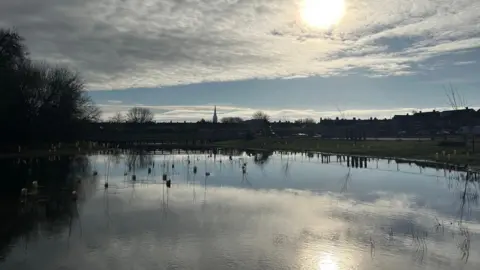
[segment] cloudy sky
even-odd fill
[[[138,105],[150,107],[156,114],[157,120],[189,121],[211,116],[213,104],[218,106],[220,116],[237,116],[248,117],[257,109],[265,110],[277,119],[307,117],[339,116],[338,108],[350,117],[385,117],[418,109],[441,109],[449,106],[444,88],[451,84],[463,95],[467,105],[475,107],[480,103],[480,1],[475,0],[43,0],[0,1],[0,27],[15,28],[24,36],[33,58],[70,67],[82,73],[93,99],[102,107],[105,117]]]

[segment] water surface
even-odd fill
[[[282,269],[480,269],[479,246],[480,214],[478,204],[478,182],[465,180],[466,174],[437,168],[425,168],[381,160],[323,158],[318,155],[267,153],[248,156],[244,153],[230,155],[150,153],[130,154],[98,155],[46,161],[52,164],[62,163],[66,169],[48,168],[49,172],[60,171],[54,175],[40,175],[40,169],[27,169],[39,161],[10,161],[11,174],[20,173],[27,183],[35,178],[44,183],[48,200],[22,209],[8,204],[2,229],[0,269]],[[172,181],[172,187],[167,189],[162,180],[163,173]],[[77,191],[78,201],[69,198],[72,189]],[[240,168],[246,162],[246,174]],[[106,181],[109,185],[108,189],[103,188]],[[134,173],[137,181],[131,180]]]

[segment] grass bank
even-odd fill
[[[355,144],[351,141],[343,140],[327,140],[315,138],[291,138],[287,139],[267,138],[258,138],[256,139],[247,141],[243,140],[238,140],[218,142],[214,144],[192,146],[179,144],[171,145],[163,145],[162,148],[186,149],[190,148],[207,149],[215,147],[257,150],[266,150],[305,151],[315,151],[327,153],[356,155],[377,157],[382,158],[400,158],[416,160],[425,160],[445,163],[457,165],[470,165],[480,170],[480,148],[475,154],[467,153],[465,147],[440,146],[438,141],[425,140],[427,141],[397,140],[387,141],[383,140],[375,141],[360,141]],[[13,150],[8,152],[0,153],[0,158],[33,157],[57,155],[87,154],[101,150],[108,150],[108,146],[98,145],[93,146],[86,144],[82,144],[78,146],[73,144],[65,144],[52,151],[51,146],[30,148],[25,147],[18,151]],[[152,146],[152,148],[158,148],[161,146]]]
[[[220,142],[215,145],[222,147],[247,149],[270,150],[303,151],[315,151],[329,153],[357,155],[370,156],[384,158],[399,158],[425,160],[464,165],[468,164],[476,167],[480,167],[480,153],[473,154],[467,153],[464,147],[439,146],[439,142],[430,140],[426,141],[410,140],[374,141],[360,141],[355,144],[351,141],[343,140],[327,140],[315,138],[291,138],[287,139],[269,138],[259,138],[249,141],[241,140]]]
[[[24,158],[56,156],[90,154],[88,153],[104,150],[110,149],[101,145],[97,145],[93,146],[84,142],[83,144],[63,144],[52,147],[52,145],[21,146],[19,149],[18,146],[10,147],[2,152],[0,152],[0,158]]]
[[[100,151],[121,151],[127,149],[131,150],[135,149],[139,150],[150,151],[162,149],[165,150],[185,149],[194,150],[208,150],[217,147],[215,144],[200,144],[196,145],[186,144],[169,144],[157,145],[148,143],[135,145],[123,145],[118,148],[114,145],[94,144],[84,143],[82,144],[63,144],[60,146],[54,148],[50,145],[39,145],[26,147],[25,145],[19,149],[16,147],[11,147],[5,151],[0,151],[0,158],[31,158],[40,157],[57,156],[80,155],[85,155],[99,152]]]

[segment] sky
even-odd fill
[[[202,118],[211,119],[213,106],[217,106],[219,117],[231,116],[250,117],[256,110],[263,110],[277,120],[311,117],[390,117],[395,114],[405,114],[415,110],[448,109],[449,103],[444,89],[455,88],[465,101],[465,106],[477,107],[480,102],[480,1],[476,0],[42,0],[20,0],[16,1],[0,1],[0,27],[16,29],[23,36],[33,59],[71,68],[81,74],[91,97],[101,107],[105,120],[116,112],[124,112],[135,105],[151,108],[157,121],[196,121]]]

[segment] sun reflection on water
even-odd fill
[[[339,270],[338,266],[333,257],[333,260],[331,254],[322,254],[322,255],[319,260],[318,265],[318,270]]]

